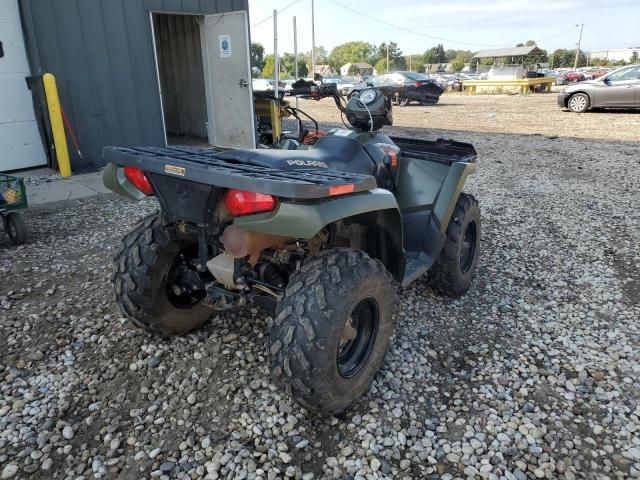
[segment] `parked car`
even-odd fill
[[[252,80],[252,88],[254,92],[272,92],[276,89],[274,87],[275,85],[275,79],[270,79],[258,78]],[[286,83],[283,81],[279,81],[279,89],[286,92]]]
[[[448,74],[442,73],[444,74],[437,74],[433,79],[445,90],[453,88],[455,83],[458,82],[459,84],[459,77],[455,74]]]
[[[322,81],[326,84],[335,84],[339,93],[345,97],[349,92],[355,86],[355,82],[350,82],[340,78],[326,78]]]
[[[640,65],[630,65],[615,70],[597,79],[584,81],[567,87],[564,92],[558,95],[558,105],[577,113],[583,113],[592,108],[609,107],[621,107],[640,108]]]
[[[558,82],[556,83],[563,84],[574,83],[579,82],[585,80],[585,75],[579,72],[570,71],[562,73],[558,77]]]
[[[424,74],[413,72],[399,71],[375,76],[355,86],[348,94],[349,97],[360,94],[359,92],[371,86],[378,88],[395,101],[401,106],[405,106],[414,101],[422,105],[432,105],[437,103],[444,89],[433,80],[429,78]]]
[[[287,79],[283,81],[284,85],[285,96],[286,95],[290,95],[291,93],[292,86],[296,81],[296,79]]]
[[[584,72],[588,74],[593,78],[591,79],[596,79],[604,75],[605,75],[611,71],[611,69],[597,68],[596,69],[592,69],[587,71],[588,72]]]

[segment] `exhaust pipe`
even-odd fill
[[[269,248],[282,248],[288,243],[295,240],[294,238],[263,233],[246,231],[241,228],[234,225],[226,227],[221,237],[221,242],[226,251],[207,261],[206,266],[216,280],[227,288],[232,289],[239,289],[235,278],[235,259],[250,257],[248,261],[251,266],[255,267],[263,250]]]
[[[294,238],[264,233],[246,231],[241,228],[234,225],[227,226],[222,235],[221,240],[227,254],[234,258],[243,258],[249,256],[249,262],[252,266],[256,265],[262,251],[267,248],[282,248],[288,243],[295,240]]]

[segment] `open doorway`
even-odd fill
[[[207,104],[205,86],[200,23],[204,17],[195,15],[156,13],[152,13],[152,20],[155,42],[155,48],[167,143],[169,145],[208,145],[207,122]]]

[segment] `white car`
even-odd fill
[[[292,86],[297,80],[293,79],[288,79],[283,81],[284,85],[284,87],[285,95],[289,95],[291,94]]]
[[[329,84],[335,84],[339,93],[345,97],[349,92],[355,85],[355,82],[350,82],[340,78],[325,78],[322,83]]]
[[[275,80],[273,79],[258,78],[252,80],[252,90],[256,92],[273,92],[274,90]],[[285,91],[285,82],[279,80],[279,91]]]
[[[252,87],[253,91],[264,92],[274,92],[274,87],[275,81],[272,79],[262,79],[252,79]]]

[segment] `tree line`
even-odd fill
[[[472,57],[478,52],[469,50],[445,49],[444,44],[438,44],[428,49],[422,54],[404,55],[397,43],[392,41],[388,43],[384,42],[378,45],[362,41],[352,41],[336,46],[329,52],[322,46],[316,48],[315,53],[316,65],[329,64],[337,73],[343,65],[350,63],[369,63],[379,72],[402,70],[409,70],[417,72],[424,72],[426,64],[451,64],[453,71],[461,71],[468,64],[472,63]],[[556,49],[550,54],[542,48],[542,54],[523,58],[521,62],[525,64],[546,63],[551,68],[570,68],[574,66],[576,49]],[[273,55],[265,55],[263,46],[258,43],[251,43],[251,64],[255,74],[265,77],[273,77],[275,64]],[[290,53],[285,53],[280,56],[281,75],[293,77],[295,73],[295,56]],[[309,76],[311,69],[311,52],[298,53],[299,77]],[[613,62],[595,58],[591,64],[603,66],[625,65],[625,61]],[[580,51],[578,57],[578,67],[587,66],[588,58],[584,52]],[[528,40],[523,43],[519,43],[515,46],[537,46],[535,40]],[[481,59],[479,64],[488,65],[494,64],[494,59]],[[355,70],[347,73],[354,74]]]

